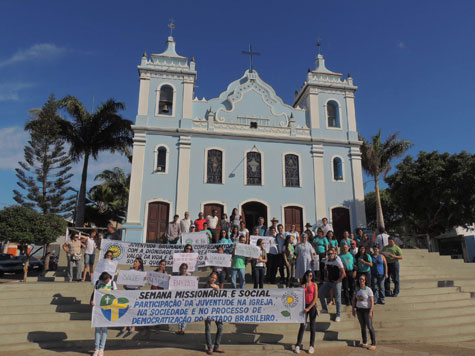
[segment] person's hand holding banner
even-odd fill
[[[169,285],[169,283],[170,275],[163,273],[151,271],[147,271],[147,280],[150,285],[156,286],[160,288],[167,289],[168,289]]]
[[[147,272],[138,271],[134,270],[120,270],[118,275],[117,284],[120,284],[130,286],[142,286],[145,284],[145,280],[147,275]]]

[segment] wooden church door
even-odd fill
[[[284,227],[285,231],[290,231],[291,227],[291,225],[295,224],[296,228],[296,230],[300,233],[304,232],[303,231],[303,219],[302,208],[294,206],[284,207]]]
[[[164,202],[154,202],[150,203],[149,202],[148,211],[146,242],[149,243],[158,243],[163,241],[164,235],[166,231],[169,220],[169,204]]]
[[[334,236],[340,241],[343,237],[344,230],[345,231],[351,232],[349,209],[342,207],[332,208],[332,224],[334,231]]]

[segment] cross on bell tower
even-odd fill
[[[252,73],[253,71],[253,55],[260,55],[260,53],[259,52],[255,52],[252,50],[252,46],[253,45],[249,44],[249,50],[247,51],[241,51],[242,54],[249,55],[250,57],[250,68],[249,72]]]
[[[175,21],[172,17],[170,20],[169,18],[169,22],[168,26],[170,29],[170,37],[174,36],[173,35],[173,30],[175,27],[174,21],[175,23]]]

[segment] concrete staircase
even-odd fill
[[[404,250],[404,258],[401,263],[401,292],[397,298],[386,298],[386,306],[377,305],[374,314],[374,322],[378,344],[405,343],[455,342],[475,339],[475,265],[422,250]],[[57,277],[55,282],[8,283],[0,285],[0,351],[26,350],[38,348],[49,349],[88,350],[93,348],[94,331],[90,326],[90,311],[89,300],[92,290],[90,283],[71,283],[57,282],[62,277]],[[222,341],[223,348],[230,349],[262,348],[267,350],[280,349],[290,349],[295,342],[299,325],[295,324],[225,324]],[[151,347],[204,348],[204,323],[188,324],[184,337],[175,335],[176,325],[165,325],[148,329],[146,334],[118,335],[119,329],[110,329],[106,348],[144,348]],[[351,315],[350,307],[343,306],[342,319],[340,323],[333,322],[335,307],[331,305],[329,314],[322,314],[317,317],[316,348],[351,345],[360,340],[359,323]],[[304,345],[308,344],[309,334],[304,335]],[[200,272],[204,280],[207,270]],[[253,287],[248,283],[245,288]]]

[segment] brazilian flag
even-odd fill
[[[112,322],[116,321],[124,315],[128,311],[129,307],[129,300],[126,298],[120,297],[122,298],[117,298],[110,294],[106,294],[101,298],[100,307],[103,314],[106,319]]]

